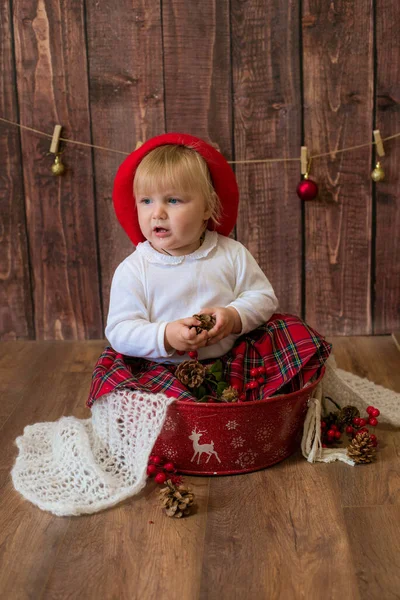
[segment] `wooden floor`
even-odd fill
[[[64,414],[88,419],[90,412],[85,406],[92,368],[104,345],[102,341],[89,342],[4,342],[0,346],[0,599],[145,599],[215,599],[374,599],[385,600],[400,598],[400,432],[379,426],[376,432],[380,441],[377,463],[353,468],[343,463],[310,465],[299,453],[265,471],[239,476],[214,478],[186,477],[196,496],[198,507],[195,514],[184,520],[173,520],[162,514],[153,481],[149,483],[142,493],[109,510],[95,515],[67,518],[43,512],[18,495],[12,486],[10,472],[17,453],[14,441],[28,424],[59,419]],[[339,366],[400,392],[400,351],[393,337],[333,338],[335,356]]]

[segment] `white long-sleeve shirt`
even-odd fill
[[[147,241],[138,245],[135,251],[118,266],[112,280],[108,318],[105,334],[114,350],[128,356],[142,357],[156,362],[177,363],[187,359],[186,355],[180,356],[173,350],[168,352],[164,345],[164,334],[166,326],[169,322],[198,314],[201,308],[216,306],[233,307],[239,312],[243,328],[239,334],[231,334],[216,344],[198,349],[199,360],[219,357],[230,350],[239,336],[249,332],[268,320],[278,308],[278,302],[271,284],[249,251],[240,242],[207,230],[202,246],[192,254],[181,256],[170,256],[159,253]]]

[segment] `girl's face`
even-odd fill
[[[161,252],[165,250],[172,255],[177,256],[189,254],[198,249],[200,238],[205,228],[205,222],[211,217],[211,210],[207,208],[205,198],[198,192],[179,192],[173,189],[158,189],[154,190],[140,190],[146,192],[137,195],[136,202],[139,223],[142,233],[155,249]]]

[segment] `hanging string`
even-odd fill
[[[310,160],[327,156],[331,156],[341,153],[348,152],[365,147],[377,145],[375,141],[353,146],[318,154],[311,155],[309,158]],[[300,161],[300,157],[294,158],[281,158],[259,159],[238,160],[232,161],[226,161],[230,164],[247,164],[264,163]],[[61,137],[60,136],[59,140],[68,143],[106,151],[121,154],[128,157],[129,153],[107,147],[87,143]],[[49,138],[52,139],[53,135],[9,120],[4,118],[0,117],[0,121],[7,123]],[[400,132],[381,139],[383,142],[400,137]]]

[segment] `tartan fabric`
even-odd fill
[[[321,368],[330,354],[332,345],[296,315],[275,313],[268,322],[249,333],[239,337],[231,350],[219,359],[223,364],[225,381],[242,389],[252,378],[249,371],[255,367],[265,367],[264,383],[258,388],[246,391],[246,401],[265,399],[277,394],[285,394],[299,390],[308,382],[319,376]],[[156,363],[142,358],[129,357],[116,352],[110,347],[106,347],[96,363],[93,373],[91,387],[86,405],[90,408],[96,400],[104,395],[122,387],[145,392],[162,393],[180,400],[197,400],[188,389],[173,375],[177,365]],[[208,359],[200,362],[205,366],[213,364],[217,359]],[[188,356],[182,356],[182,360],[187,360]]]

